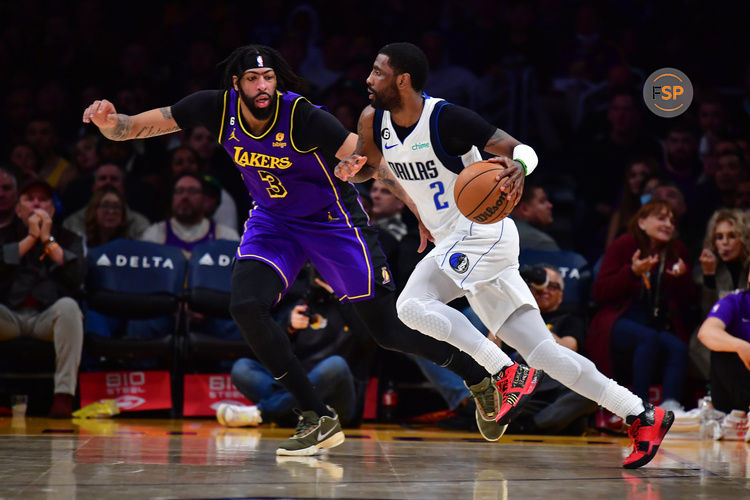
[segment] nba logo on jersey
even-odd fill
[[[455,253],[450,256],[449,261],[450,265],[455,271],[459,273],[463,273],[467,271],[469,266],[469,259],[465,254],[461,253]]]

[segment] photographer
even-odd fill
[[[279,322],[288,334],[287,338],[295,355],[299,358],[311,381],[325,403],[333,407],[337,412],[343,425],[350,425],[358,420],[361,413],[364,391],[369,365],[369,346],[374,346],[350,305],[339,302],[330,286],[323,280],[311,266],[307,266],[307,276],[304,270],[287,295],[301,297],[290,307],[280,306],[276,308]],[[253,402],[253,406],[220,405],[217,409],[217,420],[223,425],[234,427],[258,425],[262,422],[272,421],[282,425],[295,425],[297,418],[293,410],[298,404],[294,397],[281,386],[261,363],[253,359],[243,358],[236,361],[232,369],[232,381],[240,392]]]

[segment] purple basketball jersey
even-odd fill
[[[277,107],[270,126],[259,136],[252,135],[242,120],[239,95],[233,88],[224,95],[225,108],[219,141],[234,161],[254,202],[254,207],[246,224],[237,253],[237,259],[254,259],[270,265],[284,282],[285,290],[290,286],[308,258],[342,301],[364,300],[373,296],[375,283],[391,285],[390,273],[376,241],[375,231],[370,225],[353,186],[337,180],[323,158],[316,150],[302,151],[297,148],[291,135],[293,126],[306,126],[292,123],[294,108],[303,97],[290,92],[277,92]]]

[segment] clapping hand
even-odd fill
[[[711,250],[704,248],[699,258],[699,262],[701,263],[702,269],[704,275],[713,275],[716,273],[717,261],[715,254]]]
[[[642,259],[640,258],[641,254],[640,248],[632,255],[632,263],[631,268],[633,272],[636,276],[640,277],[646,274],[650,271],[652,267],[658,263],[659,259],[658,255],[648,256]]]

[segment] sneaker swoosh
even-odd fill
[[[397,144],[392,144],[394,145],[384,145],[385,149],[390,149],[397,146]]]
[[[317,437],[317,441],[321,441],[335,430],[335,427],[331,427],[327,432],[323,433],[319,430]]]

